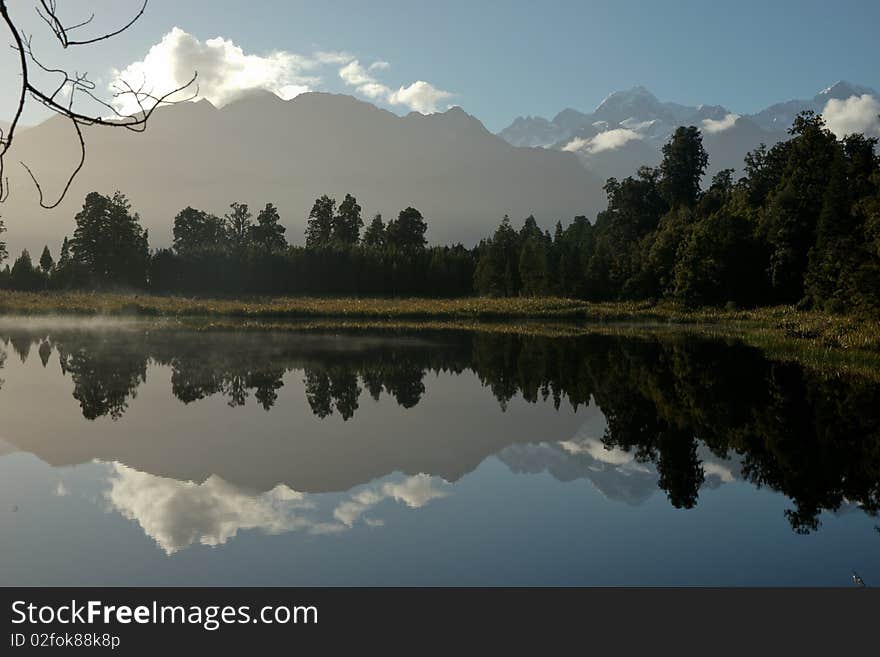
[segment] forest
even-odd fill
[[[173,218],[173,246],[151,250],[148,235],[124,194],[87,194],[72,237],[65,239],[56,260],[46,246],[36,263],[26,250],[0,272],[0,288],[17,290],[136,289],[158,294],[233,295],[320,295],[457,297],[484,295],[504,297],[555,296],[595,301],[668,300],[687,306],[751,307],[786,304],[828,312],[880,316],[880,162],[876,138],[855,134],[839,139],[827,129],[821,115],[806,111],[795,119],[786,141],[758,148],[745,156],[743,176],[736,180],[732,169],[715,173],[706,189],[701,186],[709,161],[697,127],[679,127],[664,146],[660,166],[640,168],[633,176],[605,183],[608,205],[592,222],[583,215],[544,231],[530,215],[517,230],[506,215],[494,233],[469,250],[462,245],[428,246],[428,220],[411,206],[387,222],[378,214],[366,226],[358,200],[348,193],[340,203],[325,195],[316,200],[308,216],[304,246],[289,245],[277,208],[269,202],[254,214],[247,204],[234,202],[223,218],[188,206]],[[0,265],[9,256],[0,240]]]

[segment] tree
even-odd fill
[[[65,236],[63,240],[58,260],[51,276],[51,283],[53,288],[67,288],[72,287],[76,279],[71,252],[70,240]]]
[[[71,259],[70,250],[70,244],[69,240],[66,235],[63,240],[58,263],[61,268],[68,265]]]
[[[347,193],[344,199],[339,205],[337,213],[333,216],[332,233],[331,239],[334,244],[340,246],[352,246],[358,243],[360,235],[360,231],[363,225],[363,221],[361,217],[361,207],[353,196]]]
[[[372,221],[365,231],[363,237],[363,244],[368,247],[379,249],[384,248],[386,244],[386,229],[381,214],[376,214]]]
[[[328,248],[331,243],[336,201],[324,194],[315,201],[308,217],[306,231],[306,249],[312,249]]]
[[[173,248],[179,255],[192,256],[196,254],[221,251],[225,248],[227,237],[223,220],[216,216],[188,206],[177,214],[174,219],[173,230]]]
[[[829,177],[817,223],[815,243],[809,252],[804,291],[816,306],[832,312],[868,312],[876,315],[880,306],[880,253],[872,252],[873,234],[872,218],[880,195],[880,158],[875,152],[876,138],[865,138],[861,135],[850,135],[840,142],[829,172]]]
[[[286,228],[280,224],[280,215],[273,204],[269,203],[258,213],[256,225],[251,228],[251,242],[266,253],[272,253],[284,250],[288,246],[284,235]]]
[[[841,279],[845,274],[845,270],[852,262],[852,256],[861,246],[853,240],[854,234],[852,223],[851,206],[842,149],[837,154],[832,163],[829,182],[825,190],[821,209],[817,221],[816,240],[808,254],[808,266],[805,275],[805,291],[813,303],[824,309],[840,311],[844,309],[843,291],[841,285]]]
[[[691,232],[694,221],[694,212],[685,206],[668,211],[661,219],[657,229],[644,240],[643,247],[645,249],[646,265],[656,289],[659,294],[668,295],[674,291],[674,280],[676,264],[681,256],[681,252]]]
[[[657,279],[647,275],[645,238],[657,230],[661,219],[670,209],[661,191],[661,171],[650,167],[640,167],[635,177],[628,177],[619,182],[614,178],[609,179],[604,187],[608,200],[608,208],[599,214],[596,223],[596,248],[602,261],[601,265],[603,281],[596,280],[590,287],[596,287],[616,298],[642,298],[657,294]],[[583,276],[584,267],[578,257],[584,249],[573,250],[569,247],[566,252],[567,277],[576,280]],[[568,282],[566,291],[574,291],[578,285]],[[592,278],[599,276],[600,271],[594,271]],[[587,270],[596,269],[586,262]],[[576,241],[581,242],[584,238],[578,235]],[[590,298],[598,298],[592,292]]]
[[[546,294],[547,290],[547,250],[542,238],[529,237],[522,246],[519,264],[519,271],[522,284],[522,294],[530,296],[538,296]]]
[[[122,193],[118,191],[111,197],[92,192],[87,195],[82,209],[75,217],[76,227],[71,245],[74,261],[81,266],[100,284],[127,284],[141,286],[145,283],[147,265],[149,257],[147,232],[139,225],[139,215],[130,213],[131,205]]]
[[[53,266],[54,262],[47,245],[43,249],[39,262],[40,267],[45,274],[49,274]]]
[[[232,202],[230,206],[231,211],[225,215],[227,237],[233,252],[239,255],[246,251],[250,244],[252,223],[252,216],[247,204]]]
[[[692,207],[697,201],[700,191],[700,181],[708,163],[708,155],[702,145],[702,136],[695,126],[686,127],[682,126],[677,128],[670,140],[662,148],[663,158],[660,168],[661,179],[660,184],[663,195],[668,204],[673,207]]]
[[[824,197],[835,167],[834,162],[839,146],[833,134],[827,129],[821,116],[808,111],[799,114],[788,133],[792,134],[782,175],[776,188],[769,196],[766,209],[762,216],[761,229],[769,247],[769,271],[777,302],[798,303],[804,296],[804,274],[808,265],[809,253],[816,240],[819,215],[824,205]]]
[[[521,285],[519,268],[520,258],[518,233],[512,228],[508,214],[504,215],[503,219],[490,240],[481,245],[474,281],[475,287],[479,293],[495,296],[515,296],[519,294]]]
[[[40,272],[33,265],[29,252],[25,249],[13,264],[10,275],[10,286],[16,290],[31,291],[40,288],[41,278]]]
[[[422,215],[418,210],[412,207],[408,207],[400,212],[397,219],[390,221],[386,229],[386,237],[388,245],[403,251],[412,251],[424,249],[427,242],[425,235],[427,230],[427,224]]]
[[[6,242],[0,240],[0,266],[7,259],[8,255],[7,247]],[[0,219],[0,235],[7,231],[3,221]]]
[[[758,255],[752,227],[744,216],[731,207],[726,207],[696,222],[681,249],[674,270],[673,294],[676,299],[689,306],[716,305],[733,302],[741,305],[759,299],[763,293],[761,261]]]

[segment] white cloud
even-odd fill
[[[154,95],[161,95],[186,83],[196,71],[199,96],[220,107],[250,90],[259,89],[270,90],[286,100],[307,91],[321,80],[312,73],[321,64],[333,65],[352,59],[348,54],[337,52],[319,52],[309,57],[281,50],[262,55],[248,54],[231,40],[218,37],[203,41],[175,26],[159,43],[152,46],[144,58],[129,65],[121,71],[114,71],[112,87],[118,87],[122,80],[137,88],[144,82]],[[123,113],[133,113],[139,110],[132,98],[120,95],[114,102],[116,109]]]
[[[452,93],[438,89],[429,83],[421,80],[414,82],[407,86],[401,86],[396,92],[371,75],[369,71],[388,68],[387,62],[375,62],[366,70],[358,60],[353,60],[339,69],[339,76],[346,85],[356,87],[357,92],[372,100],[380,100],[392,105],[403,105],[414,111],[422,113],[431,113],[436,111],[439,103],[452,97]]]
[[[391,94],[387,101],[393,104],[402,104],[417,112],[424,113],[436,112],[439,102],[451,98],[454,94],[436,88],[428,82],[420,80],[405,87],[401,86],[397,91]]]
[[[710,134],[720,133],[732,127],[741,116],[733,113],[729,113],[721,119],[716,120],[707,118],[702,120],[702,128],[703,132]]]
[[[860,96],[852,96],[844,100],[830,99],[827,103],[822,113],[827,126],[839,139],[849,134],[862,133],[868,136],[880,136],[880,100],[869,94],[864,94]]]
[[[340,78],[349,86],[357,86],[374,83],[377,81],[368,74],[358,60],[353,60],[338,70]]]
[[[124,88],[123,81],[133,88],[140,88],[156,97],[186,84],[197,71],[198,98],[206,99],[216,106],[222,106],[255,89],[268,90],[285,99],[322,87],[321,67],[340,67],[337,72],[345,85],[357,88],[356,92],[369,100],[403,106],[415,111],[426,113],[437,111],[438,106],[454,95],[422,80],[395,89],[374,77],[374,73],[390,69],[390,64],[383,60],[375,60],[366,68],[350,54],[343,51],[321,51],[306,55],[280,50],[261,55],[248,53],[230,39],[219,37],[202,41],[178,27],[174,27],[138,61],[112,73],[111,91]],[[124,95],[114,98],[113,107],[122,114],[132,114],[140,110],[134,97]],[[180,95],[187,98],[196,90],[193,86]]]
[[[391,93],[390,88],[379,82],[365,70],[358,60],[354,60],[339,69],[339,76],[347,86],[357,86],[357,92],[366,97],[372,100],[386,99]]]
[[[571,152],[581,152],[592,155],[609,150],[613,150],[622,146],[630,141],[643,139],[642,135],[633,130],[622,128],[618,128],[602,132],[589,139],[575,138],[563,147],[563,150]]]
[[[620,122],[620,125],[625,128],[635,131],[641,131],[651,127],[658,122],[655,120],[638,121],[636,118],[631,117]]]

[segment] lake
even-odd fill
[[[850,585],[854,570],[871,586],[880,579],[880,385],[877,377],[816,370],[777,359],[740,342],[667,332],[609,331],[566,337],[499,331],[313,328],[196,330],[162,322],[4,319],[0,332],[0,585]]]

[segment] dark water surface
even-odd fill
[[[880,581],[880,386],[870,377],[828,375],[769,359],[757,348],[688,336],[628,338],[603,335],[561,338],[453,331],[196,331],[141,324],[5,321],[0,326],[0,585],[327,585],[458,584],[719,585],[849,585],[853,569],[870,585]]]

